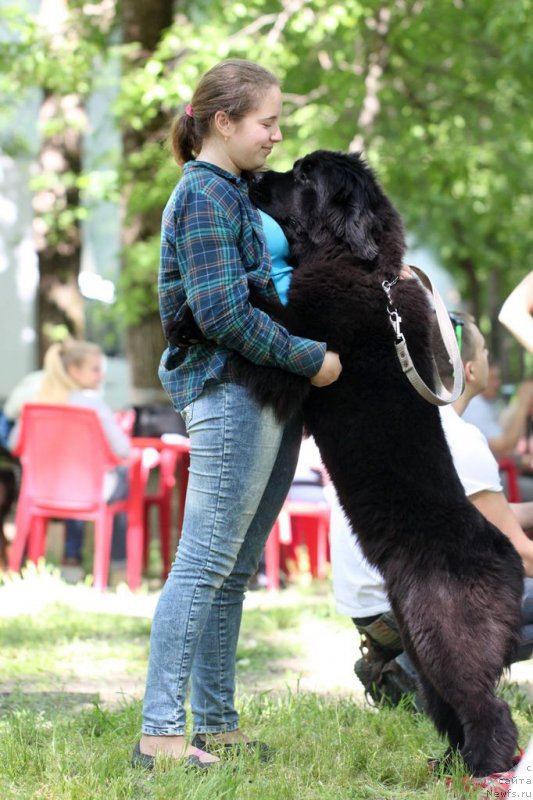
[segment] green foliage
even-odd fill
[[[142,150],[132,154],[124,165],[121,174],[122,183],[131,185],[131,190],[128,197],[128,217],[133,219],[136,215],[151,214],[156,208],[159,218],[166,201],[180,175],[179,169],[169,156],[163,141],[147,142]]]
[[[134,120],[136,128],[148,124],[158,110],[169,117],[189,100],[198,77],[215,62],[228,56],[246,57],[269,66],[281,77],[286,97],[284,126],[285,140],[270,162],[283,169],[300,155],[317,147],[348,150],[359,133],[369,159],[402,213],[410,232],[423,244],[430,245],[458,279],[467,296],[479,291],[482,307],[487,305],[487,276],[498,273],[500,294],[508,291],[523,273],[533,244],[531,196],[527,182],[533,147],[528,102],[532,87],[531,71],[527,66],[533,55],[532,30],[527,23],[530,0],[513,0],[505,7],[493,0],[480,0],[475,4],[402,2],[384,7],[373,0],[349,0],[342,4],[313,0],[290,11],[273,0],[257,0],[253,3],[208,3],[189,10],[163,37],[158,49],[135,76],[129,75],[118,105],[119,113]],[[163,206],[165,181],[149,187],[150,198]],[[362,114],[365,101],[374,111],[366,120]],[[376,89],[371,92],[372,68],[377,68]]]
[[[94,84],[94,74],[95,60],[105,59],[115,20],[107,18],[105,2],[89,4],[74,3],[70,0],[68,15],[59,33],[53,19],[39,19],[31,13],[23,11],[16,5],[2,7],[3,36],[0,45],[0,87],[7,97],[16,98],[29,88],[39,88],[47,92],[65,96],[69,94],[88,96]]]
[[[124,267],[120,277],[117,289],[117,299],[116,308],[117,312],[126,325],[134,325],[141,320],[158,312],[157,281],[157,267],[159,259],[160,237],[153,237],[148,240],[135,242],[124,251]]]
[[[32,18],[11,10],[5,20],[15,35],[0,44],[0,65],[6,69],[0,87],[17,94],[33,84],[60,93],[76,92],[86,97],[99,72],[94,66],[117,54],[124,60],[124,76],[114,111],[118,125],[136,132],[140,145],[122,162],[118,184],[127,188],[126,226],[143,216],[159,215],[179,173],[161,146],[172,115],[188,102],[200,75],[217,61],[230,56],[246,57],[264,64],[280,76],[285,94],[284,143],[276,149],[270,164],[283,169],[299,156],[317,147],[346,150],[362,147],[404,217],[408,229],[420,243],[430,246],[455,275],[467,297],[488,313],[528,269],[533,242],[531,193],[528,181],[533,150],[529,103],[533,91],[531,0],[477,0],[475,4],[442,0],[430,4],[409,0],[386,4],[371,0],[316,0],[288,5],[280,0],[201,0],[179,4],[174,24],[162,34],[157,50],[150,54],[131,44],[124,48],[109,40],[117,21],[104,16],[105,3],[87,5],[70,2],[70,33],[59,46]],[[154,281],[158,263],[154,247],[149,281],[146,249],[128,254],[124,290]],[[127,301],[141,316],[148,298],[137,293]]]

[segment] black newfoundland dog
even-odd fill
[[[448,736],[451,752],[459,750],[470,772],[479,776],[511,768],[518,736],[507,705],[495,696],[495,688],[505,666],[509,666],[518,638],[523,575],[520,558],[506,537],[483,517],[467,499],[452,462],[437,408],[421,398],[406,379],[397,359],[383,281],[392,282],[400,272],[405,245],[402,221],[370,170],[358,156],[319,150],[300,160],[287,173],[263,172],[251,183],[251,199],[280,223],[289,241],[293,273],[288,306],[269,310],[294,333],[327,343],[330,350],[338,351],[344,368],[338,381],[326,388],[312,388],[309,381],[283,371],[241,363],[242,375],[261,402],[272,404],[281,418],[303,403],[306,427],[315,439],[343,507],[368,559],[384,576],[405,646],[417,669],[428,713],[441,733]],[[417,369],[427,383],[432,386],[432,311],[425,291],[417,279],[399,280],[392,289],[392,301],[402,317],[402,328]]]

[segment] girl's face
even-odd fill
[[[244,170],[256,170],[262,168],[274,145],[282,140],[282,136],[279,126],[282,102],[281,91],[278,86],[273,85],[267,91],[259,107],[237,122],[228,122],[226,134],[228,140],[225,144],[226,153],[234,167],[237,174]]]
[[[78,384],[81,389],[88,389],[95,390],[99,388],[103,379],[103,360],[101,355],[95,353],[86,357],[80,365],[71,365],[67,371],[71,378]]]

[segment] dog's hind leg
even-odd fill
[[[455,753],[460,754],[472,775],[484,776],[493,772],[506,770],[510,768],[513,756],[516,752],[517,732],[506,703],[492,695],[489,700],[486,694],[481,698],[469,697],[465,699],[465,705],[461,708],[459,716],[450,704],[443,700],[430,682],[423,676],[419,676],[425,702],[426,711],[441,734],[448,736],[449,746],[443,757],[439,761],[445,767]]]
[[[481,695],[469,694],[459,712],[464,727],[465,739],[460,752],[471,773],[477,776],[481,776],[511,769],[513,757],[516,753],[518,734],[507,704],[493,694],[484,693]]]
[[[467,602],[472,592],[466,592],[465,583],[452,586],[441,583],[434,578],[432,586],[425,583],[421,590],[415,586],[394,601],[393,605],[405,645],[422,679],[428,702],[428,712],[441,732],[447,732],[452,749],[458,746],[469,771],[474,775],[479,776],[510,769],[517,744],[517,731],[506,704],[495,696],[495,687],[512,650],[513,632],[512,620],[515,612],[513,598],[493,588],[494,608],[481,596],[489,588],[476,586],[476,596],[484,613],[471,602]],[[483,649],[475,645],[484,642]]]
[[[431,683],[424,675],[419,673],[419,679],[422,690],[425,711],[432,720],[440,734],[447,737],[449,743],[449,747],[443,757],[442,761],[445,762],[455,753],[461,750],[464,744],[464,733],[463,726],[457,715],[451,705],[442,698]]]
[[[443,758],[448,759],[454,751],[459,751],[471,775],[482,776],[511,769],[513,756],[517,753],[517,730],[506,703],[495,696],[493,688],[483,681],[477,681],[475,686],[468,686],[458,672],[454,675],[449,673],[444,681],[442,673],[438,668],[429,678],[424,672],[415,652],[412,661],[418,665],[420,682],[427,712],[439,732],[449,739],[449,747]],[[427,650],[421,662],[426,665],[432,655],[439,657],[437,653],[430,654]],[[441,691],[433,684],[431,678],[436,681]]]
[[[448,739],[449,747],[440,762],[444,764],[452,755],[460,750],[464,743],[464,733],[463,726],[454,709],[439,693],[431,681],[425,674],[418,653],[413,645],[408,628],[397,605],[395,605],[395,614],[405,648],[415,666],[424,704],[424,710],[433,722],[439,733]]]

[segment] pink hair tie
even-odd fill
[[[185,113],[188,117],[193,118],[194,116],[192,105],[190,103],[186,105],[185,109]]]

